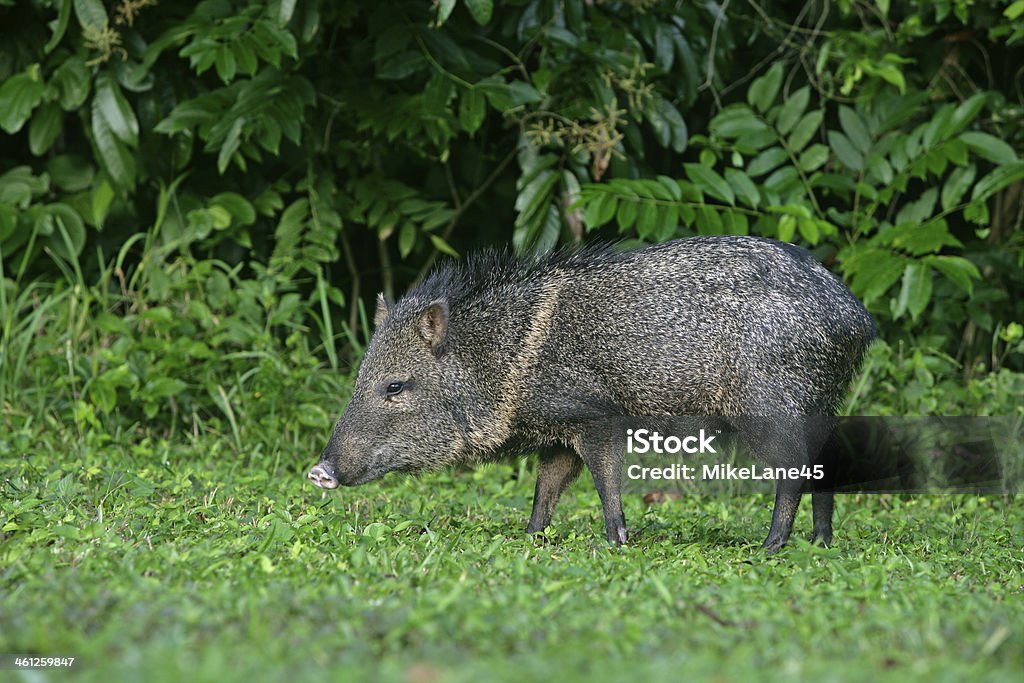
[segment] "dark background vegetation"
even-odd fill
[[[166,657],[168,680],[309,671],[339,663],[364,674],[383,655],[396,657],[392,675],[423,681],[570,669],[583,676],[688,671],[711,676],[728,660],[736,677],[772,670],[814,676],[1009,676],[1020,671],[1021,634],[1006,612],[1021,596],[1021,518],[1011,501],[870,497],[840,511],[836,535],[852,554],[799,546],[768,564],[743,542],[761,537],[769,498],[626,511],[638,531],[636,548],[596,553],[601,516],[589,487],[570,499],[551,550],[518,536],[531,489],[526,465],[385,482],[316,503],[301,479],[340,412],[370,333],[366,312],[378,290],[397,297],[436,263],[488,245],[542,251],[595,239],[640,244],[699,234],[750,233],[803,244],[850,285],[878,321],[881,337],[852,390],[847,412],[867,414],[1024,414],[1024,0],[674,0],[377,0],[327,1],[0,0],[0,587],[0,651],[79,651],[91,656],[86,678],[154,676],[146,663]],[[604,670],[579,653],[592,649],[616,662]]]
[[[335,368],[350,368],[368,335],[363,307],[378,290],[397,296],[441,257],[510,242],[519,252],[594,239],[654,242],[692,234],[749,233],[801,243],[844,277],[872,311],[898,360],[920,353],[923,371],[969,380],[1003,369],[1022,371],[1024,168],[1024,48],[1020,4],[993,1],[756,3],[630,2],[350,2],[74,2],[3,2],[0,120],[5,136],[0,158],[0,229],[5,393],[47,352],[45,346],[11,358],[19,324],[44,291],[97,299],[81,326],[60,343],[91,335],[99,348],[113,334],[134,348],[199,341],[215,358],[252,349],[254,326],[274,345],[299,331],[317,359]],[[128,367],[116,344],[101,355],[86,345],[71,394],[105,412],[173,398],[196,382],[206,350],[181,348],[181,362],[153,356]]]

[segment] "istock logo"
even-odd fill
[[[627,429],[627,451],[631,454],[644,454],[649,453],[666,454],[676,454],[682,452],[693,454],[717,453],[712,443],[715,439],[715,435],[708,436],[704,429],[699,430],[699,435],[692,435],[681,438],[671,435],[664,437],[657,431],[652,431],[645,429]]]

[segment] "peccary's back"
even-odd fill
[[[556,263],[542,277],[541,298],[556,298],[543,348],[533,365],[532,381],[525,384],[549,416],[591,405],[598,412],[619,412],[632,415],[681,414],[769,415],[833,413],[875,332],[872,319],[844,284],[801,248],[765,239],[737,235],[679,240],[620,254],[588,253]]]

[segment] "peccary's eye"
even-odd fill
[[[403,382],[396,381],[388,384],[385,390],[385,396],[390,397],[394,396],[402,392],[405,386]]]

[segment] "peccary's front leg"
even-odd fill
[[[616,442],[602,444],[582,444],[580,448],[580,456],[590,471],[601,499],[606,527],[607,538],[609,542],[621,545],[627,543],[627,533],[620,495],[623,464],[623,450]]]
[[[570,450],[560,449],[541,452],[538,465],[536,489],[531,517],[526,530],[529,534],[543,531],[549,524],[560,495],[578,476],[582,468],[583,463],[578,454]]]

